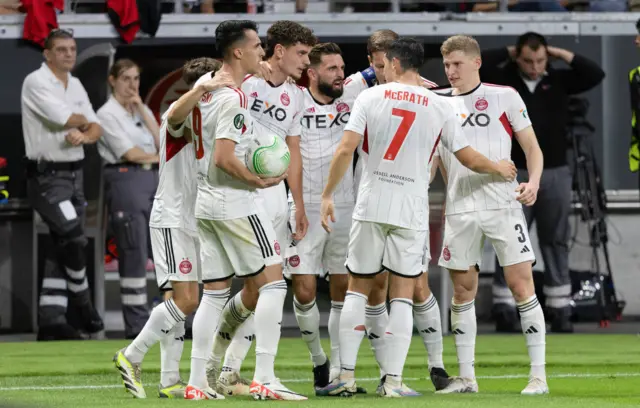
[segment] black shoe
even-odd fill
[[[498,304],[493,307],[492,313],[495,320],[496,328],[496,332],[503,333],[519,333],[522,331],[520,325],[516,308],[508,305],[502,304]]]
[[[314,385],[315,388],[322,388],[326,387],[329,383],[330,367],[330,362],[328,358],[327,358],[326,362],[319,366],[313,367]]]
[[[430,378],[434,386],[436,391],[442,390],[448,386],[451,381],[449,376],[447,372],[446,372],[444,368],[437,367],[433,367],[430,371]]]
[[[573,323],[571,322],[572,310],[570,306],[560,308],[549,308],[550,324],[550,331],[556,333],[573,333],[574,331]]]
[[[91,303],[82,308],[80,312],[80,316],[82,324],[82,328],[88,333],[91,334],[99,332],[104,330],[104,323],[101,317]]]
[[[356,386],[356,394],[367,394],[367,390],[364,387]]]
[[[77,340],[83,340],[82,335],[75,329],[71,326],[65,323],[63,324],[44,326],[39,327],[37,338],[37,341],[54,341]]]

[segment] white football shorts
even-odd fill
[[[277,240],[283,248],[288,248],[291,242],[291,237],[288,223],[289,221],[289,206],[284,181],[279,184],[265,189],[259,189],[256,203],[269,218],[276,235]]]
[[[160,228],[150,227],[150,237],[157,281],[160,290],[172,290],[171,281],[185,282],[201,282],[199,250],[199,241],[196,233],[180,228]]]
[[[263,212],[245,217],[226,220],[210,220],[198,219],[198,233],[200,241],[200,252],[202,269],[202,282],[206,283],[225,280],[233,276],[242,277],[249,277],[260,273],[265,267],[282,263],[281,246],[277,239],[270,220]]]
[[[536,262],[529,236],[526,220],[522,209],[497,209],[446,215],[442,252],[439,261],[440,266],[454,270],[467,270],[471,266],[479,265],[482,258],[485,238],[489,239],[496,253],[499,263],[503,267],[525,262]]]
[[[374,275],[385,269],[395,274],[406,277],[418,277],[422,272],[423,259],[425,254],[425,245],[429,235],[428,230],[411,230],[390,225],[364,221],[352,220],[346,265],[349,272],[355,275]]]
[[[287,274],[307,274],[324,276],[326,270],[331,274],[347,274],[345,264],[352,220],[353,206],[335,206],[335,213],[336,222],[331,224],[332,232],[328,234],[321,225],[320,205],[312,205],[305,208],[309,224],[306,235],[302,240],[296,242],[294,246],[289,250],[289,257],[286,261]],[[291,207],[290,227],[294,230],[296,225],[295,216],[295,205]]]

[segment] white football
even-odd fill
[[[288,168],[290,161],[290,153],[287,144],[283,139],[276,135],[257,135],[250,143],[245,156],[245,164],[251,172],[261,178],[265,178],[278,177],[285,173]]]

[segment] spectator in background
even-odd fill
[[[147,297],[146,266],[149,253],[149,217],[158,181],[158,166],[159,126],[152,112],[142,101],[139,94],[140,76],[140,69],[132,60],[120,59],[111,67],[108,80],[112,90],[112,94],[106,103],[99,109],[97,114],[104,129],[104,135],[98,146],[98,151],[106,163],[105,168],[106,195],[111,225],[113,229],[117,246],[122,306],[125,325],[125,336],[129,339],[135,338],[143,328],[149,316]]]
[[[45,61],[40,68],[27,76],[22,86],[21,101],[22,124],[27,162],[27,194],[31,205],[48,227],[55,247],[55,253],[48,252],[39,301],[39,323],[38,340],[71,340],[82,339],[78,329],[94,334],[104,329],[103,321],[93,306],[86,276],[86,260],[85,249],[87,242],[84,231],[84,221],[86,202],[84,194],[83,175],[84,144],[93,144],[99,139],[102,131],[85,90],[79,80],[70,74],[75,64],[77,54],[76,43],[71,33],[57,29],[50,32],[44,42],[44,53]],[[82,327],[73,327],[67,323],[66,315],[69,299],[78,310]]]
[[[544,36],[529,31],[519,37],[515,46],[482,52],[481,81],[510,86],[519,92],[528,109],[521,113],[530,117],[544,157],[544,171],[541,179],[536,203],[531,207],[523,208],[529,227],[535,219],[541,253],[545,266],[544,293],[546,297],[546,309],[552,332],[572,332],[570,299],[571,291],[568,244],[570,229],[569,225],[572,197],[572,175],[567,162],[569,113],[568,108],[569,96],[590,90],[601,82],[605,74],[595,62],[565,49],[549,46]],[[513,297],[506,285],[502,269],[498,266],[494,275],[493,298],[497,331],[520,331]],[[519,145],[515,142],[512,147],[512,158],[518,170],[518,180],[526,183],[528,179],[525,156]],[[570,69],[556,69],[549,64],[549,58],[561,59]]]

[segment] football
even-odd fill
[[[283,139],[276,135],[259,135],[251,141],[245,156],[245,164],[251,172],[261,178],[265,178],[278,177],[285,173],[290,163],[290,153],[287,144]]]

